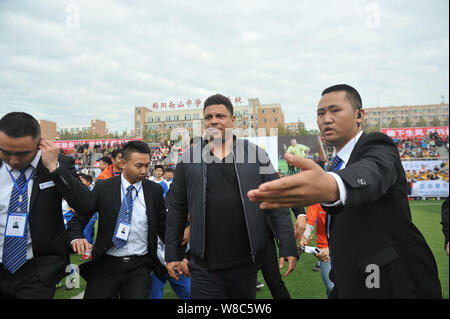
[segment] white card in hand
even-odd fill
[[[320,251],[317,247],[305,246],[304,249],[305,252],[308,253],[315,255],[316,255],[321,252]]]
[[[6,227],[5,236],[14,237],[23,237],[25,234],[25,230],[27,218],[27,214],[10,214],[9,213]]]
[[[130,229],[130,224],[122,223],[120,223],[118,229],[117,228],[117,232],[115,235],[116,237],[122,240],[127,241],[129,235]]]

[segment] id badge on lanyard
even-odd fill
[[[5,237],[21,237],[25,236],[26,225],[27,225],[28,214],[24,213],[16,213],[10,212],[8,215],[5,232]]]
[[[34,170],[33,170],[23,188],[19,189],[17,182],[13,175],[8,171],[12,179],[17,190],[19,195],[18,198],[18,203],[17,207],[15,211],[8,211],[7,220],[5,230],[5,237],[24,237],[26,233],[26,229],[28,217],[27,208],[26,211],[22,210],[23,195],[25,191],[28,191],[28,185],[31,178],[33,174]]]
[[[130,224],[124,222],[120,222],[119,227],[118,226],[117,233],[114,235],[118,238],[127,242],[129,234],[131,226]]]
[[[116,234],[114,234],[115,237],[125,241],[127,242],[131,227],[131,224],[123,221],[119,223]],[[123,187],[123,185],[121,185],[122,191],[123,196],[127,210],[127,220],[128,218],[129,213],[130,214],[133,207],[134,202],[138,196],[140,190],[142,187],[142,183],[141,185],[137,191],[135,196],[133,200],[133,197],[131,203],[130,208],[128,205]]]

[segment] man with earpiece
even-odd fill
[[[441,289],[435,259],[423,236],[412,222],[406,189],[406,178],[397,147],[387,135],[377,132],[365,134],[362,130],[364,112],[360,95],[352,86],[340,84],[324,89],[317,110],[317,124],[325,140],[334,146],[331,171],[325,172],[313,161],[288,154],[284,155],[289,163],[301,169],[298,174],[260,185],[258,189],[248,191],[250,201],[259,202],[262,209],[270,209],[280,207],[297,207],[320,203],[327,213],[326,228],[332,267],[329,278],[336,284],[330,294],[330,298],[442,298]]]

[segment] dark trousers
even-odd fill
[[[270,234],[270,232],[265,232],[269,235],[267,239],[267,245],[265,249],[260,252],[259,260],[261,265],[261,269],[264,279],[266,282],[273,298],[276,299],[292,299],[282,279],[279,268],[279,261],[275,244],[274,239]]]
[[[93,264],[89,267],[87,279],[87,284],[84,296],[85,299],[116,299],[120,297],[120,299],[146,299],[148,294],[150,285],[149,280],[151,269],[144,257],[133,258],[125,263],[122,258],[111,257],[105,255],[100,260],[88,262]],[[83,268],[81,272],[83,276]]]
[[[56,283],[49,286],[44,284],[40,279],[35,265],[33,259],[28,261],[13,274],[12,274],[0,264],[0,299],[52,299],[55,293]]]
[[[256,288],[257,270],[256,265],[252,263],[226,269],[214,270],[209,269],[196,263],[194,259],[189,260],[189,270],[191,274],[191,299],[256,299]]]

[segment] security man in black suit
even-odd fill
[[[0,298],[54,298],[56,283],[64,277],[69,263],[69,250],[62,212],[62,198],[66,199],[70,205],[76,209],[86,209],[90,194],[86,187],[81,183],[69,158],[59,154],[59,150],[54,143],[41,138],[39,123],[31,115],[21,112],[11,112],[0,118]]]
[[[389,137],[379,132],[365,134],[360,127],[364,117],[361,99],[357,91],[350,86],[344,84],[333,86],[324,90],[317,110],[317,123],[326,141],[335,147],[332,163],[332,172],[325,172],[311,160],[304,159],[286,154],[286,160],[302,170],[299,174],[261,185],[258,190],[253,190],[248,193],[250,200],[262,202],[261,208],[304,206],[319,202],[327,212],[327,229],[332,267],[329,278],[336,284],[330,297],[341,298],[441,298],[442,294],[435,259],[423,236],[412,222],[406,190],[406,179],[397,148]]]
[[[92,250],[92,261],[85,263],[80,266],[81,275],[87,282],[84,298],[88,299],[95,298],[107,299],[111,298],[132,299],[146,298],[149,290],[149,278],[152,270],[158,275],[162,275],[157,255],[157,234],[161,238],[165,238],[165,231],[166,211],[164,203],[163,190],[160,185],[146,179],[150,165],[150,149],[146,143],[139,141],[131,141],[122,148],[122,161],[123,171],[121,175],[97,183],[93,191],[93,200],[88,211],[77,211],[67,225],[73,251],[83,255],[91,246],[87,240],[83,238],[83,230],[93,213],[99,212],[99,221],[96,241]]]

